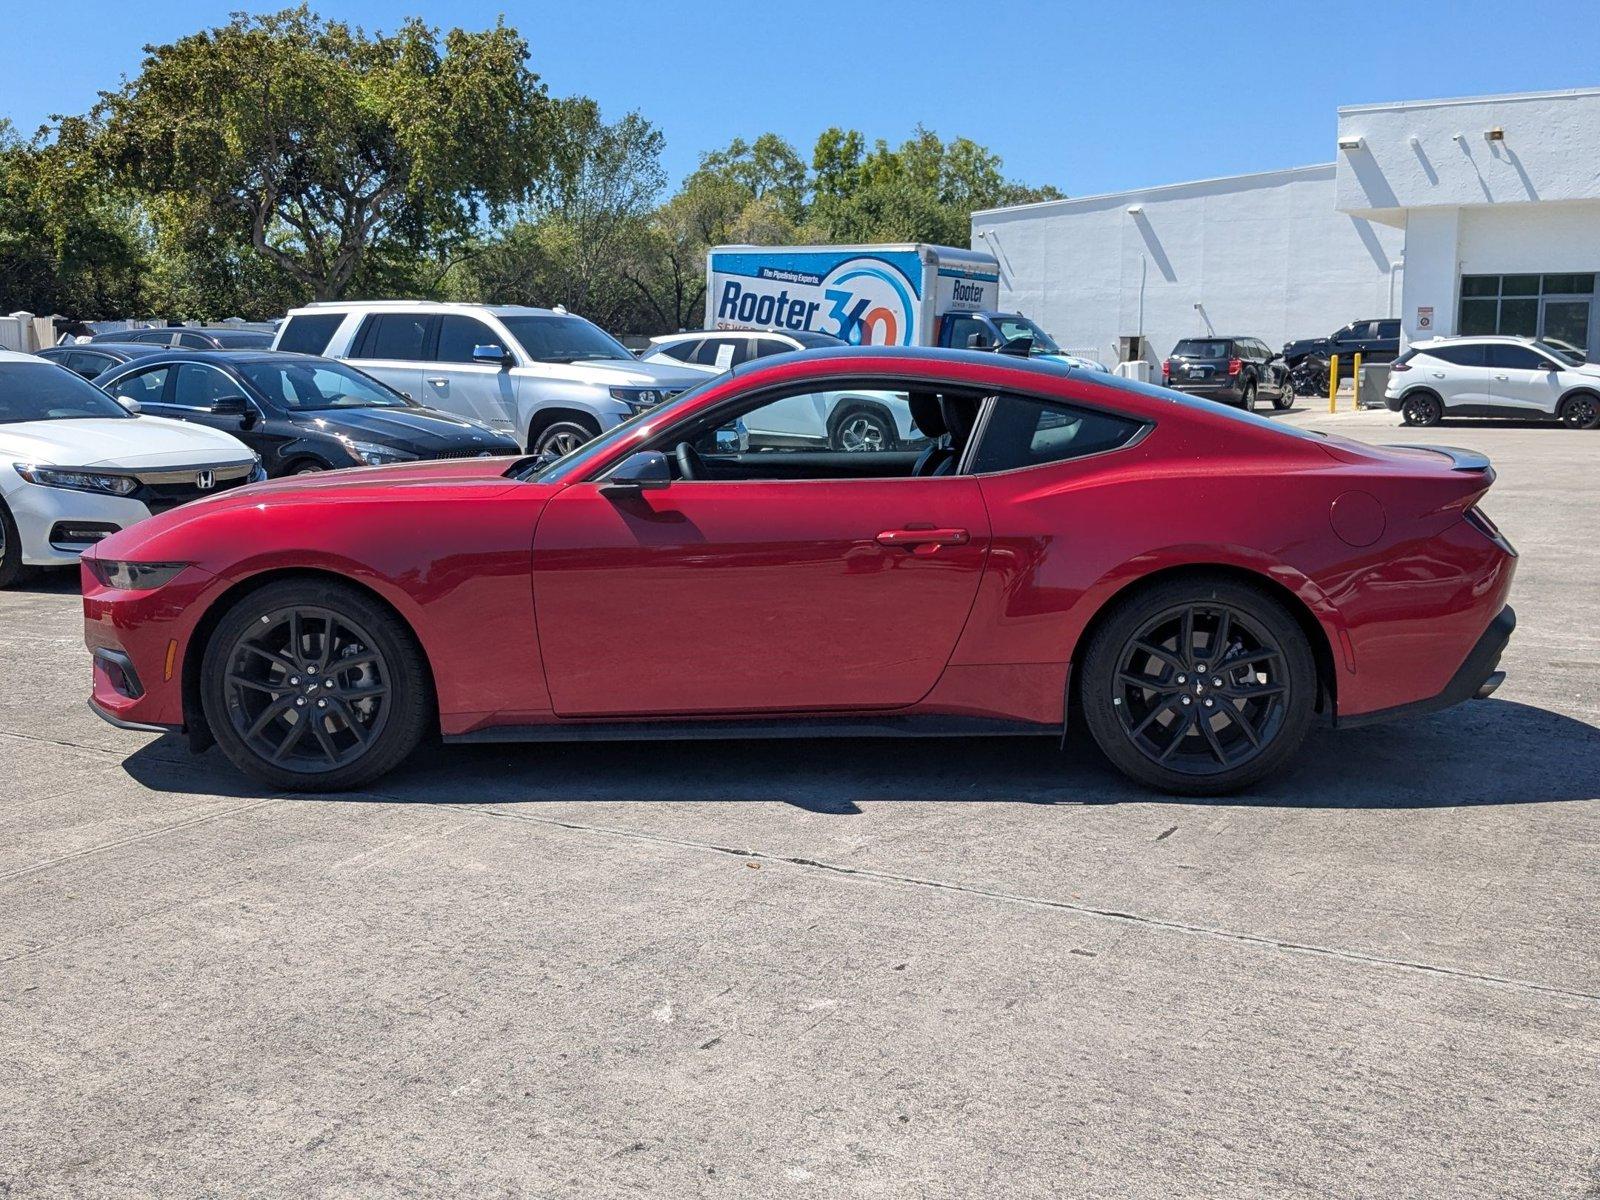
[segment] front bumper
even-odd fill
[[[86,560],[81,567],[85,641],[92,659],[91,708],[104,719],[121,727],[152,731],[180,730],[188,724],[183,698],[183,679],[194,630],[205,610],[205,601],[223,586],[217,578],[199,567],[190,566],[164,586],[150,590],[118,590],[99,583]]]
[[[62,535],[74,533],[73,526],[95,526],[103,537],[146,519],[152,514],[146,505],[137,499],[23,483],[4,498],[16,522],[21,540],[23,563],[33,566],[72,565],[94,540],[62,541]]]
[[[1516,626],[1515,611],[1507,604],[1499,613],[1480,637],[1443,691],[1432,697],[1389,708],[1342,718],[1338,721],[1339,727],[1356,727],[1400,717],[1420,715],[1441,710],[1470,699],[1488,698],[1504,680],[1504,672],[1498,670],[1499,661]]]

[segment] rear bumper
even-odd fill
[[[1515,612],[1509,605],[1503,608],[1480,637],[1443,691],[1432,697],[1385,709],[1340,718],[1337,723],[1341,727],[1357,727],[1392,719],[1435,712],[1473,698],[1488,698],[1504,679],[1504,673],[1498,670],[1499,661],[1516,626]]]
[[[1165,385],[1175,390],[1198,397],[1226,403],[1242,403],[1244,395],[1243,389],[1231,383],[1223,384],[1192,384],[1184,382],[1176,382]]]

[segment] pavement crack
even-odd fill
[[[1038,908],[1064,910],[1085,917],[1274,950],[1336,959],[1368,966],[1426,974],[1490,986],[1600,1003],[1600,993],[1501,975],[1222,928],[1073,901],[1053,899],[863,867],[852,867],[807,857],[782,855],[755,849],[733,847],[648,832],[533,815],[482,805],[467,805],[467,809],[492,818],[526,822],[583,833],[614,836],[794,866],[881,883],[965,894],[989,900]]]
[[[282,802],[283,797],[272,797],[191,818],[92,846],[0,873],[0,882],[6,882],[40,872],[96,854],[164,836],[206,823],[266,806]]]

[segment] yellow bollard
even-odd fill
[[[1339,356],[1335,353],[1331,358],[1329,366],[1329,413],[1336,413],[1336,400],[1339,381]]]
[[[1353,357],[1353,368],[1354,408],[1358,413],[1361,407],[1360,398],[1362,356],[1360,352],[1356,352]]]

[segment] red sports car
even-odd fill
[[[358,470],[252,486],[156,517],[99,543],[81,564],[95,711],[120,726],[187,733],[196,749],[215,741],[239,768],[276,788],[330,790],[357,787],[396,767],[435,727],[447,742],[760,736],[1057,735],[1076,721],[1124,773],[1153,787],[1202,795],[1240,788],[1285,764],[1317,714],[1342,725],[1438,708],[1492,691],[1514,618],[1506,604],[1516,553],[1476,505],[1495,477],[1484,457],[1445,448],[1374,447],[1315,434],[1109,375],[993,354],[851,348],[761,359],[643,412],[555,462],[487,458]],[[885,436],[859,452],[829,450],[829,429],[856,412],[874,413]]]

